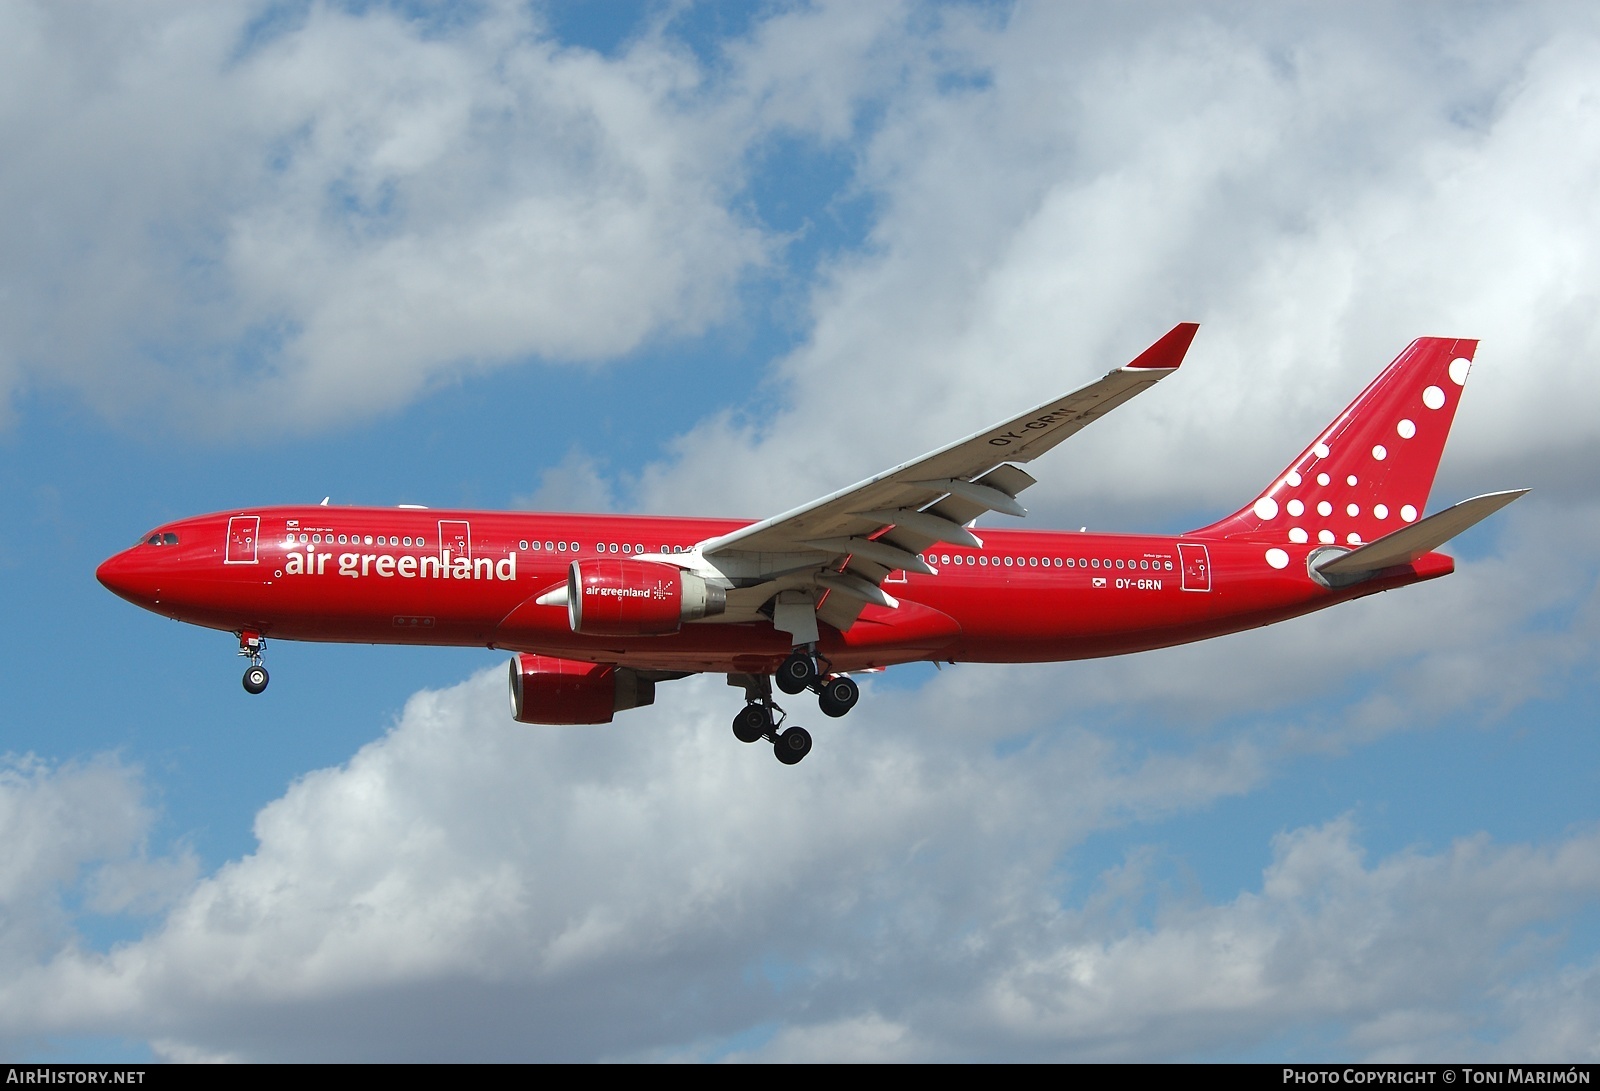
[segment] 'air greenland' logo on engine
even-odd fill
[[[601,585],[589,585],[584,588],[584,596],[592,596],[637,599],[650,599],[656,601],[664,601],[671,597],[672,587],[667,583],[658,581],[654,588],[634,587],[624,587]]]
[[[337,554],[310,549],[305,552],[290,552],[286,554],[282,571],[283,576],[316,575],[334,575],[353,578],[375,576],[383,578],[478,580],[514,581],[516,577],[516,553],[496,561],[490,558],[452,557],[448,548],[435,555],[342,552]],[[336,559],[336,564],[330,572],[330,563]]]

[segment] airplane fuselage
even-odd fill
[[[241,510],[191,518],[165,526],[103,565],[100,578],[125,598],[165,616],[215,629],[302,641],[479,646],[654,670],[771,673],[791,650],[791,639],[764,618],[727,615],[684,625],[672,634],[596,637],[572,631],[566,608],[536,602],[545,593],[566,583],[572,562],[600,558],[677,555],[749,521],[656,517],[308,506]],[[915,661],[1038,662],[1099,657],[1174,645],[1272,623],[1352,598],[1450,573],[1452,560],[1436,553],[1349,588],[1334,589],[1313,578],[1307,562],[1319,545],[1285,546],[1200,537],[983,529],[980,548],[940,543],[920,555],[936,574],[895,571],[882,583],[897,607],[869,605],[846,632],[823,627],[818,650],[837,671],[854,671]]]

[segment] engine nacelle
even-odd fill
[[[609,723],[615,712],[653,704],[655,684],[628,668],[531,654],[519,654],[509,662],[512,717],[520,723],[559,725]]]
[[[726,590],[673,565],[644,560],[607,558],[572,562],[569,571],[567,598],[570,626],[574,632],[592,635],[617,636],[661,635],[676,632],[684,622],[721,614],[726,608]]]

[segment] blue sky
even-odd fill
[[[1600,754],[1596,740],[1596,437],[1600,26],[1585,5],[1385,6],[822,5],[16,5],[0,13],[0,315],[0,498],[13,518],[0,546],[7,709],[0,783],[0,1042],[15,1059],[1595,1059],[1600,1050]],[[1239,506],[1415,335],[1483,338],[1432,503],[1523,485],[1535,493],[1455,543],[1455,576],[1263,631],[1137,657],[1062,665],[893,670],[791,770],[735,743],[727,729],[737,698],[718,678],[685,680],[603,729],[523,728],[506,716],[502,656],[473,650],[271,645],[272,689],[247,698],[228,638],[139,613],[93,582],[96,563],[163,519],[239,505],[318,501],[770,515],[1102,374],[1184,319],[1203,323],[1183,372],[1035,466],[1032,525],[1181,531]]]

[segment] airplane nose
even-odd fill
[[[159,592],[155,570],[137,555],[138,547],[110,557],[97,568],[96,577],[100,583],[115,594],[139,605],[148,605],[159,601]]]

